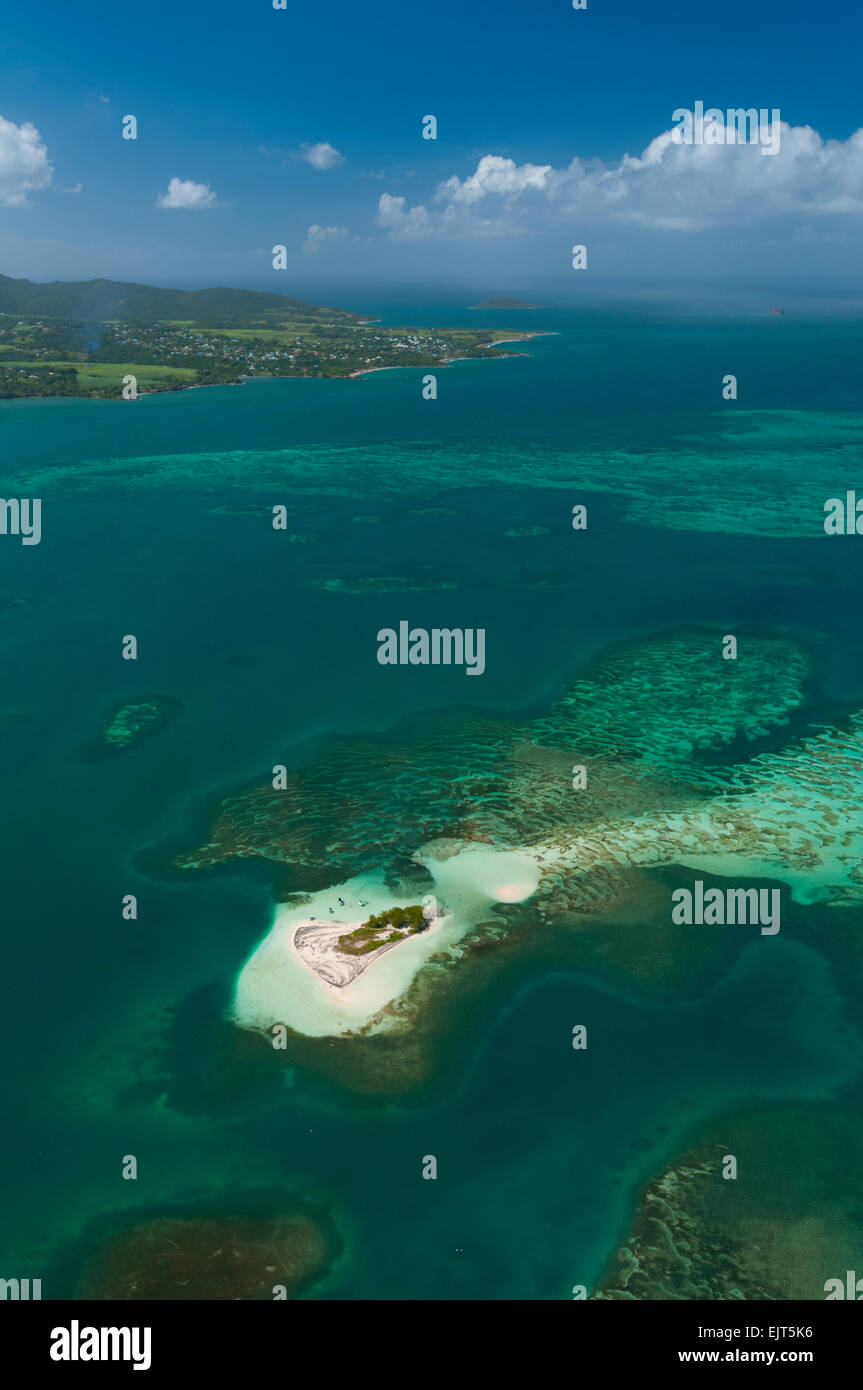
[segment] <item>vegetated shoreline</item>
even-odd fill
[[[302,967],[316,975],[322,982],[331,999],[338,1003],[354,994],[348,996],[344,993],[387,952],[395,949],[412,938],[407,936],[398,941],[384,940],[378,944],[377,949],[365,956],[357,956],[350,963],[356,968],[350,979],[338,984],[333,982],[314,960],[308,953],[304,953],[297,941],[297,936],[301,931],[306,936],[335,931],[342,935],[348,935],[364,925],[366,917],[346,923],[313,916],[302,918],[289,926],[286,934],[285,947]],[[449,914],[441,911],[424,928],[422,934],[427,941],[432,933],[438,932]],[[326,956],[341,955],[338,945],[327,940],[322,953]],[[277,921],[279,908],[273,921]]]
[[[360,368],[350,373],[348,378],[337,379],[351,379],[375,372],[394,370],[425,370],[429,367],[443,365],[447,366],[459,361],[492,360],[498,360],[493,358],[475,358],[467,356],[456,356],[442,359],[426,364],[407,364],[403,366],[396,364],[383,367],[372,367]],[[504,343],[521,342],[541,336],[556,336],[552,330],[537,330],[533,332],[519,333],[517,337],[497,339],[484,346],[497,347]],[[530,354],[512,352],[500,354],[500,358],[512,358],[526,356]]]
[[[488,357],[474,358],[467,355],[441,359],[434,359],[426,363],[393,364],[385,366],[359,368],[343,376],[322,374],[314,376],[301,373],[295,376],[258,374],[252,375],[244,374],[235,382],[197,382],[166,387],[144,388],[139,390],[135,399],[140,399],[146,396],[166,394],[177,395],[187,391],[225,387],[243,386],[253,381],[350,380],[375,372],[395,370],[427,370],[435,367],[446,366],[459,361],[484,360],[496,360]],[[0,398],[0,406],[22,401],[41,400],[98,401],[108,404],[123,403],[121,398],[109,398],[94,392],[87,395],[74,395],[37,393],[33,395]],[[555,336],[552,330],[536,330],[510,338],[497,339],[481,346],[493,348],[503,343],[521,342],[541,336]],[[500,353],[500,358],[511,358],[529,355],[522,353]]]

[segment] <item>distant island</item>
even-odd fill
[[[497,297],[483,300],[479,303],[470,307],[474,309],[535,309],[544,306],[528,303],[516,297]]]
[[[467,358],[513,356],[498,349],[498,343],[535,336],[522,330],[384,327],[363,314],[313,304],[276,293],[227,288],[176,290],[104,280],[40,283],[0,276],[0,399],[67,396],[118,399],[134,390],[136,395],[216,384],[235,384],[251,377],[351,377],[391,367],[432,367]]]

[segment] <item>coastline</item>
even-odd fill
[[[423,364],[392,364],[384,366],[358,368],[344,376],[322,374],[313,376],[302,372],[292,376],[277,374],[243,374],[237,381],[184,383],[175,387],[138,390],[136,401],[151,395],[177,395],[187,391],[208,389],[216,387],[238,387],[254,381],[265,380],[271,381],[328,380],[341,381],[355,379],[371,373],[394,370],[428,370],[459,361],[482,360],[495,360],[493,356],[461,356],[436,360]],[[123,401],[122,397],[108,397],[93,393],[76,394],[60,393],[53,395],[38,393],[32,395],[20,395],[0,397],[0,405],[20,400],[75,400],[102,401],[106,403],[119,403]],[[489,342],[486,347],[494,348],[504,343],[521,342],[541,336],[554,336],[553,330],[538,330],[509,338],[501,338]],[[528,355],[516,353],[499,354],[506,358]]]
[[[516,337],[512,338],[501,338],[495,339],[491,346],[495,347],[503,343],[527,341],[542,336],[558,336],[555,330],[536,330],[531,332],[521,333]],[[508,354],[514,356],[520,354]]]
[[[387,366],[360,368],[350,373],[347,379],[351,379],[375,372],[394,370],[427,370],[461,361],[484,361],[518,357],[529,355],[521,353],[508,353],[490,357],[457,356],[444,358],[427,364],[392,364]],[[488,343],[486,347],[495,348],[503,343],[522,342],[540,336],[554,336],[551,330],[539,330],[529,333],[522,333],[512,338],[497,339]]]
[[[405,368],[393,365],[382,367],[369,367],[358,369],[349,373],[347,378],[341,379],[352,379],[375,372],[379,372],[393,370],[404,370]]]

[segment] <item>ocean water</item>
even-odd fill
[[[342,1258],[307,1298],[560,1298],[597,1279],[630,1222],[640,1187],[721,1112],[781,1101],[859,1106],[861,1000],[854,982],[857,957],[829,904],[791,915],[778,940],[754,937],[688,988],[659,990],[583,967],[547,944],[491,974],[483,990],[455,989],[434,1074],[396,1094],[373,1094],[293,1058],[277,1077],[240,1051],[228,1083],[216,1062],[235,979],[273,919],[272,876],[258,861],[198,873],[171,869],[169,848],[200,846],[225,793],[267,781],[276,762],[296,770],[351,761],[359,740],[410,748],[430,718],[516,722],[538,716],[613,647],[687,629],[791,638],[814,655],[800,718],[827,722],[863,705],[863,560],[853,538],[824,537],[823,501],[860,483],[859,320],[793,311],[779,319],[762,306],[689,315],[630,307],[487,314],[487,322],[551,330],[503,362],[461,362],[439,372],[439,400],[422,401],[419,370],[384,372],[353,381],[261,381],[121,403],[58,400],[0,403],[3,494],[43,497],[43,542],[30,548],[4,536],[0,556],[2,637],[3,1046],[3,1261],[8,1275],[45,1277],[44,1297],[63,1296],[74,1286],[68,1255],[91,1232],[163,1210],[233,1209],[255,1193],[315,1201],[330,1211],[345,1243]],[[480,680],[453,668],[379,667],[375,633],[405,618],[414,626],[485,627],[488,667]],[[160,733],[115,759],[89,760],[82,753],[118,702],[156,692],[180,700],[183,711]],[[388,322],[483,322],[475,311],[403,306],[379,311]],[[368,871],[378,868],[387,831],[371,809]],[[589,504],[588,532],[572,533],[572,505]],[[738,375],[739,401],[721,401],[722,376]],[[572,1051],[572,1026],[589,1025],[589,1051]],[[269,508],[288,507],[288,533],[272,531]],[[119,659],[124,634],[138,636],[138,662]],[[139,920],[123,921],[121,898],[138,894]],[[426,1154],[439,1158],[437,1182],[420,1178]],[[138,1181],[121,1179],[126,1154],[138,1157]],[[716,751],[718,760],[749,756],[738,746]]]

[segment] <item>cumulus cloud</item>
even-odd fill
[[[474,174],[462,182],[454,175],[439,187],[438,194],[456,203],[474,203],[491,194],[520,194],[529,190],[543,190],[553,166],[526,164],[518,167],[512,159],[488,155],[481,158]]]
[[[216,193],[206,184],[174,177],[170,180],[167,192],[159,195],[157,202],[158,207],[168,209],[177,209],[198,210],[216,205]]]
[[[625,155],[618,165],[586,164],[577,159],[554,179],[550,191],[566,208],[658,228],[684,231],[726,224],[743,224],[800,214],[808,216],[863,212],[863,131],[857,131],[845,141],[824,139],[809,126],[792,127],[783,122],[779,126],[781,141],[775,153],[765,156],[759,146],[739,140],[721,144],[677,144],[669,130],[656,137],[638,158]]]
[[[306,240],[302,249],[305,254],[313,253],[319,250],[324,243],[331,242],[351,240],[351,234],[348,228],[341,226],[324,226],[315,223],[308,228]]]
[[[65,188],[63,191],[68,194],[79,194],[83,189],[83,183],[79,181],[78,183],[73,186]]]
[[[436,228],[426,207],[421,204],[407,209],[405,197],[383,193],[379,199],[377,223],[401,238],[410,239],[431,235]]]
[[[303,143],[298,157],[316,169],[322,171],[334,169],[346,162],[344,156],[333,146],[327,142],[320,142],[315,144]]]
[[[46,148],[37,129],[30,123],[17,125],[0,116],[0,206],[11,207],[27,206],[27,193],[46,187],[52,181],[53,173]]]
[[[440,210],[428,208],[422,203],[408,207],[405,197],[382,194],[379,200],[376,220],[394,239],[406,241],[420,240],[445,235],[465,235],[495,237],[499,238],[523,234],[526,229],[499,207],[492,212],[482,212],[474,208],[468,213],[452,202]]]
[[[780,122],[778,149],[766,156],[759,145],[745,142],[743,131],[727,131],[727,144],[678,144],[671,129],[656,136],[638,157],[625,154],[617,163],[575,157],[567,167],[523,164],[497,156],[483,155],[472,174],[463,179],[453,175],[439,184],[429,205],[407,206],[405,198],[387,193],[379,200],[377,220],[393,237],[405,240],[448,235],[474,236],[525,234],[564,224],[595,222],[627,223],[674,232],[798,217],[859,216],[863,213],[863,128],[844,140],[826,140],[810,126],[793,126]]]

